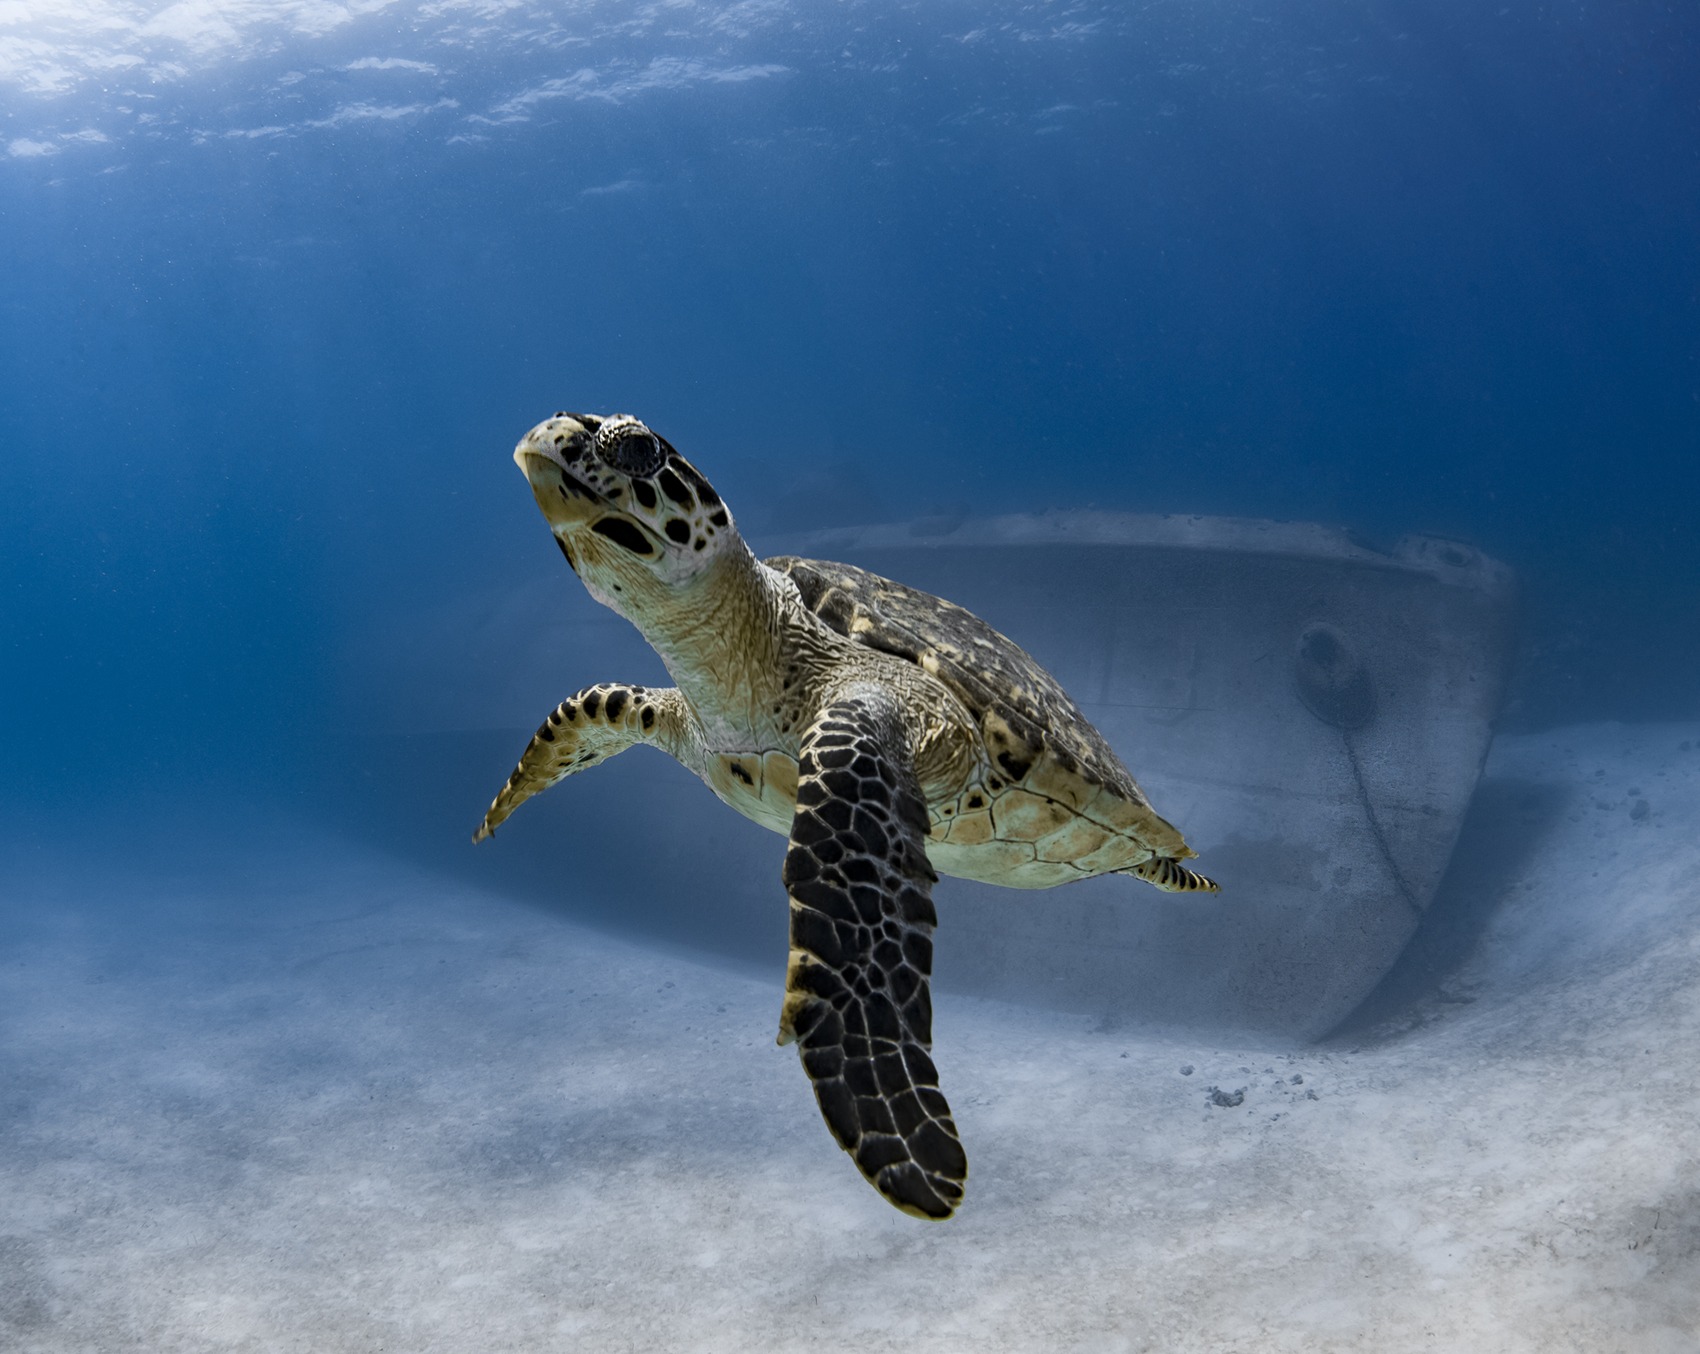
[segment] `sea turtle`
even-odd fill
[[[1109,872],[1133,875],[1169,892],[1217,890],[1181,862],[1196,854],[1150,804],[1122,762],[1053,678],[1013,642],[961,607],[848,565],[791,557],[756,560],[708,480],[636,417],[559,413],[528,432],[514,453],[562,552],[593,597],[636,624],[679,685],[665,689],[603,683],[579,691],[546,717],[473,837],[485,839],[527,798],[640,742],[660,748],[691,770],[733,809],[789,838],[781,875],[790,899],[790,954],[778,1042],[796,1042],[827,1126],[867,1179],[898,1209],[924,1218],[948,1218],[961,1200],[968,1164],[932,1061],[930,985],[935,871],[1013,887],[1042,888]]]

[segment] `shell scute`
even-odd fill
[[[971,868],[963,870],[966,876],[991,882],[1001,882],[1005,880],[1019,881],[1023,873],[1034,864],[1036,858],[1034,844],[1025,841],[997,838],[975,849]]]
[[[1111,834],[1098,849],[1078,858],[1072,858],[1071,863],[1085,875],[1094,875],[1124,868],[1149,858],[1153,854],[1149,848],[1136,845],[1130,838]]]
[[[1037,843],[1071,823],[1078,821],[1078,815],[1055,801],[1012,786],[996,798],[991,809],[997,837]]]
[[[1074,816],[1066,824],[1040,839],[1036,844],[1038,860],[1049,863],[1072,863],[1088,857],[1103,847],[1111,834],[1101,825],[1088,818]]]
[[[1064,758],[1054,755],[1048,759],[1041,759],[1035,763],[1022,783],[1028,790],[1065,805],[1077,815],[1099,798],[1101,786],[1088,780],[1068,765]]]
[[[1056,680],[1017,644],[959,605],[849,565],[784,556],[765,562],[794,580],[803,604],[829,627],[858,643],[914,663],[949,687],[979,724],[996,774],[1006,782],[1033,784],[1032,777],[1043,777],[1043,794],[1082,810],[1097,786],[1142,807],[1146,801],[1127,768]]]
[[[983,845],[996,839],[996,830],[991,813],[985,809],[962,813],[947,821],[947,828],[942,839],[951,845],[962,847]]]

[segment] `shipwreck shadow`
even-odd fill
[[[1509,889],[1557,825],[1569,797],[1562,786],[1505,778],[1482,780],[1466,814],[1449,866],[1413,937],[1388,972],[1357,1008],[1320,1042],[1361,1044],[1391,1041],[1442,1018],[1451,1010],[1476,1000],[1460,981],[1460,972],[1503,905]]]
[[[722,808],[690,772],[651,750],[638,749],[597,768],[593,780],[569,783],[528,804],[490,841],[474,846],[471,831],[530,734],[522,730],[482,730],[370,738],[348,734],[329,753],[319,789],[319,809],[352,838],[471,886],[483,887],[552,915],[636,942],[783,974],[788,941],[779,872],[782,840]],[[771,857],[771,871],[753,877],[741,865],[753,841]]]

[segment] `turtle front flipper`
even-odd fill
[[[675,688],[653,689],[632,685],[603,683],[582,690],[558,706],[540,726],[501,792],[497,795],[473,836],[474,843],[486,839],[526,800],[568,776],[594,766],[640,742],[655,742],[676,756],[683,723],[683,700]]]
[[[931,1042],[930,965],[936,916],[929,891],[936,878],[923,846],[930,821],[910,761],[901,713],[895,698],[879,686],[858,686],[826,704],[801,740],[796,811],[782,874],[791,902],[789,977],[778,1042],[796,1042],[828,1127],[868,1180],[896,1207],[915,1216],[941,1220],[950,1216],[963,1196],[968,1164],[929,1053]]]

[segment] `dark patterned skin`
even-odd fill
[[[791,953],[780,1043],[796,1040],[825,1121],[866,1178],[897,1208],[932,1220],[948,1217],[962,1198],[968,1165],[930,1055],[932,1014],[928,984],[936,916],[929,892],[936,878],[923,846],[930,819],[911,770],[891,754],[905,743],[901,716],[880,688],[862,688],[830,702],[804,736],[799,761],[797,808],[782,873],[791,903]]]

